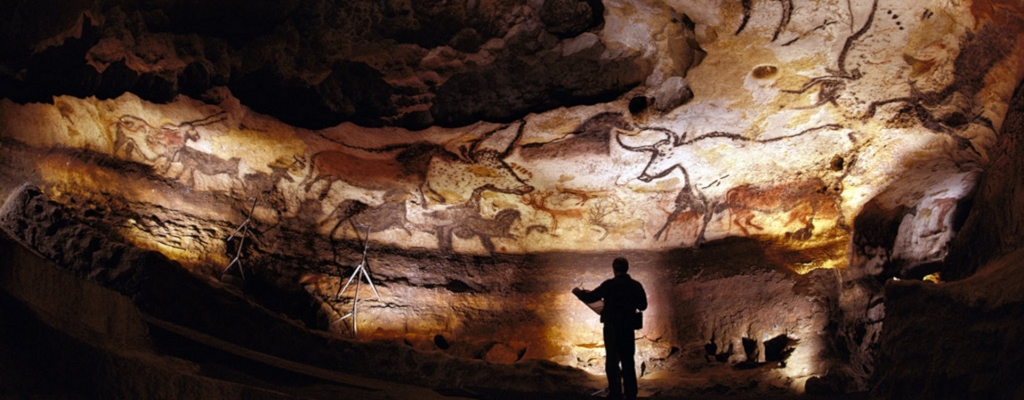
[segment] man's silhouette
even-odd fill
[[[639,328],[637,312],[647,309],[646,293],[642,285],[628,275],[628,260],[621,257],[613,261],[614,278],[605,281],[598,287],[592,291],[576,288],[571,292],[585,303],[592,303],[603,300],[603,307],[600,311],[601,321],[604,325],[603,332],[606,350],[606,372],[609,385],[609,398],[618,398],[625,394],[626,399],[635,399],[638,391],[634,357],[635,351],[634,330]]]

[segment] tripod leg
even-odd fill
[[[243,280],[245,279],[244,272],[241,267],[240,257],[244,243],[245,236],[241,236],[239,246],[235,257],[229,264],[222,272],[222,275],[227,273],[233,265],[237,264],[239,265],[239,269],[242,275]]]
[[[362,273],[365,278],[379,301],[381,300],[379,293],[375,287],[373,283],[371,278],[368,273],[367,268],[362,268]]]
[[[340,298],[340,296],[349,286],[358,273],[362,265],[360,264],[353,272],[352,274],[344,286],[344,287],[339,290],[336,294],[336,299]]]
[[[250,219],[247,219],[233,231],[225,241],[229,241],[233,239],[235,235],[236,234],[237,234],[245,228],[246,228],[248,224],[250,221]]]
[[[358,332],[357,323],[358,325],[357,314],[357,310],[359,297],[359,293],[361,285],[361,280],[357,280],[356,291],[353,304],[353,312],[352,310],[353,318],[352,322],[353,330],[353,335],[357,336]]]

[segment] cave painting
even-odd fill
[[[387,201],[375,206],[371,206],[357,200],[347,199],[337,205],[328,217],[321,221],[320,225],[325,226],[335,217],[335,223],[329,234],[332,240],[339,229],[343,237],[349,225],[353,228],[354,233],[359,233],[361,227],[366,227],[367,231],[371,233],[382,232],[394,228],[402,229],[407,234],[412,234],[408,228],[407,206],[405,201]]]
[[[195,172],[199,172],[208,176],[213,176],[224,174],[230,179],[240,185],[244,186],[244,184],[239,178],[239,166],[241,159],[237,157],[233,157],[227,160],[221,158],[210,153],[200,151],[188,146],[184,146],[178,152],[174,160],[182,164],[182,169],[173,179],[187,178],[187,183],[191,186],[195,186]]]
[[[332,226],[327,236],[332,240],[345,237],[350,226],[355,234],[365,227],[371,233],[383,232],[396,227],[411,235],[408,218],[407,200],[427,207],[421,190],[424,184],[426,164],[437,153],[438,145],[421,142],[376,148],[363,148],[342,144],[333,148],[317,152],[309,157],[309,167],[305,177],[299,184],[299,188],[318,202],[334,201],[330,212],[317,224],[321,227]],[[327,197],[339,181],[356,190],[384,193],[381,203],[370,205],[364,199],[342,197],[338,200]]]
[[[426,165],[433,156],[443,154],[436,145],[428,143],[415,143],[376,149],[348,147],[355,150],[325,150],[312,155],[310,159],[310,170],[301,184],[308,193],[317,183],[324,182],[316,196],[317,200],[323,200],[336,182],[341,181],[355,187],[392,193],[416,193],[419,202],[424,205],[422,191],[425,180]],[[359,151],[378,154],[397,153],[389,157],[381,158],[372,154],[362,156],[354,153]]]
[[[645,219],[637,216],[626,207],[624,201],[612,190],[600,190],[590,191],[557,187],[553,190],[536,191],[519,196],[520,203],[534,211],[533,223],[525,227],[526,234],[546,234],[557,238],[566,233],[580,235],[584,229],[598,233],[597,241],[604,241],[611,235],[621,238],[632,239],[645,239],[647,235]]]
[[[768,63],[754,68],[754,78],[765,79],[796,72],[800,79],[778,80],[774,93],[781,94],[780,109],[818,112],[812,120],[785,132],[742,127],[723,128],[742,133],[702,132],[684,123],[676,127],[633,127],[633,120],[611,108],[603,108],[557,139],[544,133],[520,142],[525,126],[543,121],[530,117],[500,126],[484,134],[467,131],[464,136],[432,141],[421,138],[380,146],[361,144],[356,135],[337,140],[313,131],[300,161],[304,176],[297,185],[283,168],[272,177],[257,173],[240,178],[243,159],[219,157],[186,144],[200,139],[196,127],[223,120],[219,113],[199,120],[156,127],[133,115],[123,115],[117,122],[114,156],[155,166],[169,178],[194,186],[199,175],[229,177],[233,186],[255,184],[256,190],[277,198],[268,202],[281,215],[299,199],[313,200],[322,206],[315,218],[328,237],[348,237],[350,226],[372,222],[377,233],[389,230],[436,239],[438,248],[450,248],[453,238],[479,239],[487,250],[494,251],[491,238],[511,237],[510,232],[547,235],[543,240],[569,245],[572,239],[643,238],[706,241],[706,236],[772,234],[782,224],[791,238],[806,238],[824,218],[844,226],[843,214],[837,211],[844,180],[861,146],[872,137],[831,122],[844,121],[829,114],[839,112],[859,126],[878,114],[888,113],[880,124],[893,128],[893,119],[904,118],[906,126],[921,126],[952,137],[963,149],[974,150],[974,144],[957,133],[972,124],[992,129],[993,124],[983,113],[971,109],[972,86],[1006,54],[995,52],[971,52],[971,40],[964,44],[951,80],[938,88],[917,83],[914,75],[931,64],[925,51],[908,46],[905,59],[911,67],[876,67],[864,54],[872,41],[892,31],[900,18],[874,1],[850,5],[850,30],[839,37],[837,53],[827,57],[829,65],[806,76],[784,64]],[[770,12],[773,46],[786,46],[836,20],[824,19],[822,25],[796,35],[793,0],[777,0],[759,3],[743,0],[741,20],[733,35],[750,34],[757,12]],[[587,169],[606,166],[623,151],[647,154],[645,169],[629,177],[649,185],[640,190],[599,181],[612,173]],[[876,74],[891,72],[907,80],[894,89],[866,92]],[[618,203],[650,202],[639,210],[618,210]],[[848,164],[838,170],[821,167],[837,157]],[[993,42],[998,33],[980,30],[978,36]],[[488,227],[504,209],[504,223]],[[926,11],[917,17],[925,20],[940,18]],[[509,140],[493,140],[501,131]],[[807,151],[803,157],[786,148]]]
[[[847,65],[847,59],[852,48],[857,43],[867,34],[871,27],[877,7],[877,0],[872,3],[871,10],[863,25],[854,33],[847,37],[843,47],[838,56],[836,68],[827,68],[828,75],[812,78],[798,89],[792,90],[783,90],[783,92],[795,94],[802,94],[814,87],[818,87],[817,100],[812,104],[802,108],[813,108],[828,104],[839,106],[837,101],[842,92],[846,87],[846,82],[859,80],[862,76],[862,72],[858,69],[849,72]]]
[[[454,152],[447,145],[424,142],[393,145],[376,148],[361,147],[338,142],[341,147],[321,151],[310,156],[310,169],[302,184],[308,193],[321,182],[316,198],[322,200],[326,198],[335,182],[342,181],[354,187],[390,193],[409,193],[422,208],[427,208],[431,203],[448,204],[464,201],[478,188],[486,187],[495,192],[515,194],[527,193],[532,190],[504,160],[511,148],[511,142],[501,148],[484,147],[480,144],[488,138],[486,137],[454,145]]]
[[[811,179],[769,188],[763,188],[749,184],[733,187],[726,192],[725,201],[715,206],[715,212],[729,212],[729,230],[736,226],[745,236],[765,230],[764,226],[758,224],[753,220],[759,215],[788,214],[787,220],[783,223],[784,227],[798,221],[800,228],[793,232],[787,232],[788,237],[798,240],[808,240],[813,233],[815,217],[824,212],[824,218],[835,218],[839,215],[838,200],[829,193],[829,189],[821,179]]]
[[[488,193],[518,196],[533,190],[504,159],[521,130],[521,121],[518,126],[508,125],[477,138],[458,138],[443,144],[424,142],[405,143],[378,147],[363,147],[331,140],[334,144],[309,156],[309,168],[299,187],[305,198],[321,202],[335,202],[326,208],[332,210],[317,224],[322,228],[331,227],[327,235],[332,239],[347,237],[350,228],[362,230],[365,225],[372,234],[398,228],[408,236],[420,231],[436,237],[438,249],[452,251],[452,237],[464,239],[479,238],[485,250],[495,252],[491,238],[509,237],[512,224],[519,220],[519,211],[512,209],[499,210],[493,219],[482,216],[481,199]],[[360,193],[375,194],[374,199],[353,196]],[[512,132],[505,138],[495,138],[499,131]],[[410,221],[410,212],[421,216],[415,221]]]
[[[756,174],[763,179],[774,173],[783,174],[781,182],[788,182],[804,171],[813,171],[832,164],[835,157],[853,152],[856,134],[842,134],[848,130],[838,125],[829,124],[807,129],[793,134],[764,139],[752,139],[741,135],[722,132],[711,132],[688,140],[686,133],[678,135],[673,130],[662,128],[642,128],[635,132],[617,131],[616,140],[622,148],[634,152],[650,153],[648,162],[636,178],[644,183],[665,177],[678,170],[682,176],[682,185],[664,223],[654,237],[660,239],[664,238],[671,225],[678,221],[696,225],[695,245],[704,243],[707,226],[716,212],[730,210],[733,216],[729,226],[737,225],[746,234],[761,227],[751,224],[754,210],[771,211],[791,210],[800,206],[799,197],[819,193],[818,187],[832,187],[824,184],[807,186],[808,190],[789,191],[782,189],[776,191],[740,186],[752,181],[750,174]],[[798,218],[810,227],[814,212],[821,208],[817,200],[810,212]],[[786,150],[803,147],[807,151],[800,154]],[[833,171],[837,174],[829,179],[841,179],[840,171]],[[775,199],[759,199],[763,196],[775,196]],[[736,187],[728,182],[738,182]]]
[[[959,55],[953,64],[955,69],[948,84],[926,90],[914,80],[909,81],[910,94],[904,96],[872,102],[864,113],[863,119],[872,118],[881,107],[890,104],[899,104],[901,114],[919,121],[923,127],[952,138],[960,148],[984,157],[984,151],[972,142],[979,134],[977,130],[995,133],[996,129],[990,117],[995,115],[978,105],[975,99],[983,88],[981,84],[996,64],[1004,60],[1009,54],[1009,49],[1013,46],[1004,33],[987,25],[961,47]],[[922,68],[934,68],[935,61],[928,56],[929,49],[912,49],[905,57],[911,65],[914,73],[919,73]],[[994,42],[1006,43],[995,52],[985,44]]]
[[[480,200],[483,192],[498,189],[488,184],[474,190],[469,200],[464,203],[445,209],[431,212],[427,214],[429,218],[440,222],[429,228],[436,234],[439,249],[449,252],[453,250],[453,236],[462,239],[470,239],[477,238],[488,253],[494,254],[496,250],[492,238],[516,238],[510,232],[513,224],[520,219],[521,213],[515,209],[502,209],[492,218],[484,218],[481,214]]]
[[[864,121],[875,117],[881,108],[890,105],[897,105],[895,114],[889,121],[896,125],[913,121],[934,132],[946,135],[954,140],[960,148],[984,156],[969,137],[978,134],[964,135],[964,130],[981,128],[994,132],[994,125],[983,110],[977,110],[972,99],[982,87],[980,83],[996,64],[1008,56],[1013,45],[1010,36],[987,24],[967,41],[961,44],[957,58],[952,64],[954,69],[947,82],[929,82],[937,74],[935,69],[944,64],[944,60],[935,59],[934,47],[939,46],[954,46],[934,36],[944,37],[942,25],[949,22],[950,16],[938,16],[928,8],[923,8],[919,18],[923,26],[911,34],[911,43],[901,55],[907,66],[893,65],[894,71],[880,71],[878,67],[872,68],[863,61],[854,66],[852,52],[871,39],[871,35],[882,35],[894,28],[904,31],[899,15],[890,10],[882,14],[877,0],[874,0],[862,24],[844,42],[833,67],[826,68],[826,74],[811,78],[798,88],[782,89],[783,93],[802,95],[817,87],[816,100],[810,104],[796,109],[811,109],[829,105],[841,109]],[[848,88],[866,76],[867,71],[874,73],[896,73],[904,75],[904,82],[895,86],[906,85],[907,94],[878,98],[879,94]],[[1005,42],[996,52],[988,43]],[[854,14],[851,8],[851,31]],[[871,32],[876,26],[878,32]]]
[[[320,150],[287,160],[282,154],[271,174],[251,173],[240,179],[240,157],[225,159],[187,145],[188,141],[201,140],[196,128],[225,120],[223,112],[193,121],[155,127],[135,116],[123,115],[117,123],[115,155],[161,167],[167,176],[194,187],[198,175],[229,177],[232,186],[245,188],[253,196],[260,195],[279,216],[289,213],[287,195],[322,203],[325,212],[314,220],[331,240],[348,237],[355,230],[367,225],[373,234],[397,229],[409,237],[424,232],[435,238],[438,250],[453,251],[453,239],[477,240],[488,253],[498,251],[495,239],[518,239],[512,231],[569,238],[593,232],[592,240],[603,241],[611,235],[632,240],[647,239],[647,223],[661,223],[653,237],[661,241],[669,237],[692,238],[697,245],[703,242],[709,225],[719,214],[730,221],[718,231],[749,236],[766,230],[761,220],[784,212],[788,217],[783,226],[797,226],[791,237],[806,239],[823,209],[835,216],[832,193],[816,189],[834,184],[835,176],[773,186],[754,186],[737,173],[806,164],[783,151],[778,159],[767,160],[755,155],[755,146],[803,146],[824,139],[834,151],[820,154],[813,163],[820,164],[822,159],[850,153],[854,135],[843,135],[839,125],[823,125],[790,135],[771,138],[750,138],[735,133],[711,132],[692,138],[665,128],[647,127],[633,128],[621,113],[601,112],[586,120],[564,137],[549,143],[518,145],[527,122],[520,120],[481,134],[459,137],[440,143],[420,141],[367,148],[330,139],[330,144],[309,147]],[[683,179],[673,198],[656,200],[655,216],[659,207],[666,217],[664,221],[619,210],[617,195],[636,196],[604,188],[581,189],[559,185],[536,191],[533,170],[547,159],[607,159],[612,135],[623,150],[650,154],[644,170],[635,177],[642,182],[650,182],[679,170]],[[699,160],[698,152],[725,147],[731,159]],[[508,196],[500,203],[482,205],[483,199],[493,199],[495,194]],[[526,166],[507,161],[513,150]],[[291,175],[305,175],[296,185]],[[815,137],[801,143],[802,136]],[[800,203],[809,198],[813,204]]]
[[[623,114],[605,111],[592,116],[563,138],[543,143],[535,141],[517,147],[518,137],[508,146],[495,148],[482,145],[487,135],[469,141],[462,138],[441,143],[420,142],[372,148],[348,146],[323,151],[311,157],[311,171],[304,182],[306,189],[322,200],[337,180],[386,195],[385,203],[410,201],[426,211],[452,207],[463,211],[458,218],[489,218],[470,213],[473,193],[479,189],[516,196],[525,232],[559,236],[559,228],[567,238],[587,230],[600,231],[602,241],[612,233],[646,237],[646,223],[657,224],[653,238],[690,237],[700,244],[711,224],[714,233],[753,235],[770,232],[764,226],[766,218],[791,228],[784,233],[793,238],[806,238],[823,217],[844,226],[843,214],[838,211],[844,171],[820,172],[834,157],[854,162],[859,133],[843,134],[844,126],[825,124],[790,135],[772,138],[773,132],[735,134],[720,132],[704,133],[694,138],[665,129],[668,140],[658,149],[626,140],[623,149],[652,152],[646,167],[636,178],[647,183],[678,170],[683,181],[672,198],[659,197],[650,211],[664,211],[665,220],[645,215],[623,222],[620,215],[611,216],[588,197],[573,200],[574,189],[533,178],[544,159],[596,159],[609,156],[610,133],[632,129]],[[793,90],[781,85],[780,92],[801,95],[816,89],[816,99],[794,109],[863,107],[867,114],[850,111],[862,120],[887,104],[902,104],[906,113],[934,131],[947,132],[962,124],[966,111],[959,109],[948,111],[959,91],[914,92],[902,98],[884,94],[869,98],[856,84],[864,75],[857,47],[879,33],[877,28],[899,20],[880,9],[877,2],[865,3],[851,22],[857,21],[832,67]],[[441,248],[454,237],[476,237],[467,229],[457,230],[434,215],[434,225],[410,222],[411,214],[389,219],[382,227],[434,233]],[[801,148],[816,140],[796,140],[803,135],[829,137],[808,161],[789,152],[764,150],[780,156],[757,162],[753,145]],[[740,149],[738,155],[689,162],[686,149],[690,147]],[[787,171],[787,176],[766,184],[739,175],[760,169]],[[779,0],[782,12],[772,40],[787,32],[793,2]],[[418,213],[404,206],[374,205],[343,218],[335,212],[332,233],[343,229],[335,224],[377,207],[394,208],[393,212]],[[526,122],[519,121],[500,127],[521,134]],[[998,56],[994,55],[976,63],[988,70]],[[744,2],[745,18],[737,34],[741,33],[751,11],[750,2]],[[772,76],[781,71],[777,66],[761,67]],[[521,159],[511,164],[506,157],[514,150]],[[971,148],[971,142],[953,135],[964,148]],[[337,209],[354,212],[342,199]],[[799,176],[799,171],[819,171],[807,176]],[[607,191],[597,197],[612,196],[616,190]],[[623,135],[617,134],[618,143],[623,144]],[[953,84],[958,91],[966,83]],[[483,214],[495,215],[493,208]]]
[[[491,138],[509,130],[508,126],[492,132],[479,140],[474,140],[465,145],[459,146],[461,157],[434,157],[430,159],[426,174],[425,192],[430,194],[431,198],[443,204],[469,199],[482,188],[493,192],[520,195],[533,191],[534,187],[528,184],[518,175],[516,170],[505,161],[521,135],[525,123],[520,120],[512,136],[502,140],[498,140],[496,145],[489,142]]]
[[[776,26],[771,40],[774,42],[779,36],[781,32],[789,23],[792,16],[793,4],[793,0],[775,0],[781,5],[781,14],[779,22]],[[742,21],[734,34],[739,35],[745,29],[752,15],[752,0],[742,0],[741,2],[743,13]]]
[[[163,167],[165,173],[189,140],[196,141],[200,139],[196,127],[204,126],[223,121],[225,117],[223,113],[218,113],[198,120],[184,122],[178,125],[166,124],[156,127],[151,125],[142,118],[132,115],[124,115],[119,118],[116,123],[113,155],[131,161],[147,162],[157,167]]]
[[[240,175],[240,158],[235,157],[225,160],[213,154],[201,151],[188,145],[189,141],[195,142],[201,139],[196,128],[222,122],[226,119],[225,112],[220,112],[198,120],[188,121],[175,125],[170,123],[155,127],[139,117],[132,115],[123,115],[115,122],[115,135],[113,155],[131,161],[147,163],[168,177],[177,180],[183,180],[188,186],[196,186],[195,172],[211,177],[224,174],[237,187],[244,188],[245,184]],[[177,173],[172,173],[172,169],[176,164],[181,166]]]
[[[525,144],[518,149],[518,153],[524,161],[542,161],[548,159],[606,157],[610,155],[610,144],[611,132],[613,128],[628,129],[629,124],[623,114],[618,112],[602,112],[588,118],[563,137],[550,142]]]
[[[280,157],[266,165],[271,171],[270,175],[258,172],[246,174],[244,181],[251,196],[259,196],[279,218],[281,214],[287,211],[288,203],[286,191],[280,187],[286,182],[295,182],[292,174],[300,174],[305,168],[305,161],[295,154],[290,157]]]
[[[552,190],[550,191],[537,191],[526,194],[519,199],[523,204],[535,210],[540,211],[548,215],[551,221],[550,226],[536,225],[533,230],[554,234],[559,228],[559,219],[568,219],[583,220],[586,211],[583,206],[593,197],[581,191],[569,190]]]
[[[587,221],[591,229],[598,231],[601,235],[597,241],[603,241],[613,234],[619,237],[630,239],[647,239],[646,220],[637,216],[628,208],[623,200],[614,195],[609,194],[595,200],[588,212]]]

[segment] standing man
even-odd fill
[[[603,299],[603,307],[600,312],[606,351],[606,372],[609,385],[609,398],[621,398],[625,388],[625,399],[635,399],[638,391],[634,357],[635,353],[634,330],[642,328],[642,318],[639,312],[645,310],[648,304],[644,287],[628,275],[628,260],[620,256],[612,262],[614,277],[605,281],[598,287],[592,291],[576,288],[571,292],[585,303],[593,303]]]

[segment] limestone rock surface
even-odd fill
[[[401,356],[416,360],[433,351],[490,367],[559,364],[600,374],[602,346],[597,316],[568,293],[575,286],[595,286],[608,277],[611,258],[627,254],[652,297],[648,328],[637,333],[638,364],[664,394],[688,395],[719,386],[785,392],[810,386],[841,392],[867,391],[875,378],[891,382],[877,364],[896,356],[883,345],[891,316],[885,306],[891,289],[905,306],[919,300],[889,279],[962,279],[1019,247],[1020,93],[1024,69],[1024,8],[1008,1],[795,0],[778,2],[639,0],[425,1],[113,2],[95,1],[4,3],[0,65],[0,194],[9,201],[4,229],[62,267],[120,292],[139,284],[118,260],[137,260],[199,292],[240,291],[239,307],[266,308],[317,332],[402,343]],[[426,385],[440,385],[453,360],[409,363]],[[707,379],[678,386],[685,372],[697,372]],[[204,305],[189,303],[162,311],[185,314]],[[365,265],[370,282],[348,285]]]

